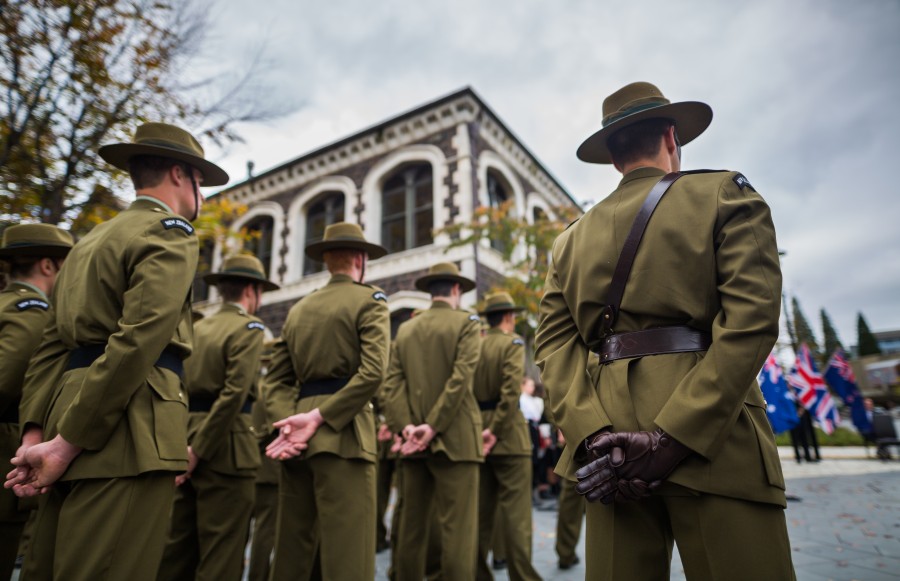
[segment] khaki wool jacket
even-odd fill
[[[165,348],[183,359],[190,355],[192,338],[190,291],[198,260],[198,242],[190,223],[154,201],[140,197],[126,211],[92,229],[70,252],[58,276],[52,296],[55,317],[50,321],[28,371],[20,411],[22,427],[29,423],[43,426],[45,441],[58,434],[84,450],[71,464],[61,480],[126,477],[157,470],[182,471],[187,467],[187,399],[180,376],[155,364]],[[105,352],[88,367],[66,370],[70,350],[87,345],[105,345]]]
[[[481,415],[473,391],[473,380],[481,349],[480,317],[461,310],[456,310],[443,301],[434,301],[431,307],[400,326],[395,340],[390,367],[385,387],[386,418],[393,432],[400,433],[405,426],[426,423],[436,430],[436,434],[429,447],[431,453],[444,452],[451,461],[483,462],[481,433],[482,427]]]
[[[294,414],[319,409],[325,421],[310,441],[302,456],[306,458],[322,453],[330,453],[346,459],[359,459],[375,462],[377,452],[374,413],[370,402],[385,376],[388,363],[390,339],[390,321],[384,293],[371,286],[354,282],[348,275],[335,274],[327,285],[305,297],[291,308],[282,331],[282,340],[276,343],[265,383],[267,416],[277,421]],[[316,395],[301,399],[304,381],[350,377],[348,383],[334,394]]]
[[[527,422],[518,408],[525,363],[525,344],[523,338],[516,334],[508,334],[497,328],[493,328],[487,331],[482,343],[481,354],[475,373],[473,392],[477,401],[496,403],[495,410],[482,410],[481,415],[483,427],[490,430],[497,438],[497,442],[490,452],[491,456],[512,455],[531,456],[532,446]]]
[[[535,352],[550,399],[552,414],[569,443],[556,470],[572,479],[578,466],[573,457],[585,438],[605,426],[618,431],[663,429],[695,452],[675,470],[668,480],[697,491],[785,506],[784,485],[779,459],[756,376],[777,338],[781,298],[781,276],[775,232],[768,206],[742,175],[733,172],[689,173],[673,184],[652,215],[634,261],[614,332],[625,332],[663,326],[686,325],[713,335],[709,351],[659,355],[617,360],[601,367],[590,349],[599,345],[601,313],[616,263],[634,219],[650,189],[664,176],[663,170],[640,167],[624,176],[617,189],[558,237],[554,245],[542,303]]]
[[[212,404],[209,411],[190,411],[188,430],[188,441],[204,466],[215,472],[231,476],[253,476],[260,465],[260,455],[256,438],[250,429],[251,423],[250,413],[241,413],[248,398],[252,400],[263,348],[265,327],[259,319],[249,314],[239,305],[227,303],[216,313],[197,322],[194,326],[193,353],[185,362],[185,383],[193,408],[197,403]]]

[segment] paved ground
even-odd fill
[[[786,513],[798,581],[875,581],[900,579],[900,461],[884,462],[866,457],[865,448],[855,448],[826,448],[822,450],[823,461],[812,464],[796,464],[791,448],[779,448],[789,494],[800,498],[790,502]],[[556,511],[534,510],[534,565],[545,580],[582,580],[585,574],[583,564],[566,571],[559,571],[554,550]],[[385,552],[377,556],[377,579],[384,579],[391,553]],[[673,561],[671,580],[681,580],[685,578],[677,553]],[[504,571],[498,571],[496,577],[497,581],[509,579]],[[577,553],[584,558],[583,536]]]

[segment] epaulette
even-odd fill
[[[525,344],[524,340],[520,337],[516,336],[517,337],[513,338],[512,343],[513,345],[517,345],[524,346]]]
[[[354,281],[354,284],[365,287],[368,289],[376,291],[372,294],[372,298],[377,301],[382,301],[386,303],[388,300],[386,293],[379,287],[365,283]]]
[[[477,322],[480,322],[481,320],[480,316],[476,314],[470,314],[468,317],[469,320]]]
[[[264,324],[258,321],[253,321],[249,323],[246,325],[247,329],[257,329],[261,331],[265,331],[266,328]]]

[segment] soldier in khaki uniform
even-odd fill
[[[168,124],[149,123],[138,127],[133,142],[103,146],[98,153],[110,164],[128,170],[137,191],[135,203],[111,220],[97,226],[76,245],[60,272],[53,293],[54,314],[27,376],[20,412],[25,438],[35,433],[43,440],[13,460],[18,472],[8,481],[20,495],[52,491],[39,510],[34,545],[39,556],[25,560],[45,569],[34,578],[47,578],[51,566],[53,578],[77,581],[84,579],[154,579],[165,543],[169,507],[174,499],[174,476],[187,468],[187,400],[181,379],[184,360],[191,352],[190,290],[198,259],[198,243],[189,219],[196,217],[202,198],[198,187],[226,184],[228,174],[203,158],[203,149],[189,133]]]
[[[387,372],[390,338],[389,315],[385,293],[362,282],[368,258],[384,257],[386,249],[366,241],[358,224],[339,223],[328,226],[322,241],[308,245],[305,253],[311,258],[324,261],[332,276],[327,285],[300,300],[289,312],[282,331],[283,340],[276,345],[266,382],[268,416],[286,418],[274,424],[281,432],[266,450],[270,457],[284,460],[279,488],[279,512],[271,580],[308,579],[313,575],[317,550],[320,556],[321,572],[324,579],[373,579],[375,574],[376,434],[374,414],[370,403]]]
[[[474,579],[477,553],[477,515],[478,469],[483,459],[481,440],[482,424],[472,385],[481,345],[479,316],[458,310],[461,295],[475,287],[474,282],[460,275],[455,264],[441,263],[432,267],[427,275],[416,280],[416,287],[432,295],[432,307],[399,327],[394,346],[390,369],[385,388],[388,422],[393,431],[402,434],[401,491],[403,502],[397,547],[396,578],[400,581],[422,580],[426,569],[426,545],[432,514],[440,520],[441,578],[449,581]]]
[[[10,284],[0,294],[0,457],[4,462],[16,455],[19,444],[19,430],[18,411],[25,375],[30,358],[39,345],[43,330],[52,315],[49,298],[62,262],[72,247],[73,241],[69,233],[54,226],[46,224],[23,224],[10,226],[4,230],[0,256],[0,264],[9,267]],[[21,533],[34,502],[17,498],[12,489],[2,488],[0,492],[0,579],[9,579],[13,570]]]
[[[253,526],[248,567],[248,581],[268,581],[272,553],[274,548],[278,500],[278,483],[281,466],[279,462],[268,457],[264,453],[260,455],[261,464],[255,479],[255,496],[253,512]],[[268,341],[264,347],[257,398],[253,405],[251,413],[252,429],[260,448],[264,449],[271,439],[271,426],[274,419],[267,417],[266,406],[265,375],[271,362],[272,348],[277,341]]]
[[[480,469],[478,553],[477,564],[477,580],[492,580],[493,576],[487,564],[487,556],[495,536],[495,515],[502,543],[510,580],[540,580],[531,563],[532,547],[532,520],[531,487],[532,477],[531,442],[526,420],[518,408],[520,385],[524,376],[525,356],[524,340],[514,332],[516,313],[523,309],[515,305],[509,293],[499,292],[487,296],[481,313],[490,327],[484,339],[474,381],[474,393],[481,411],[483,448],[485,460]]]
[[[552,413],[569,443],[556,470],[579,481],[577,490],[587,496],[587,579],[668,579],[673,541],[677,542],[688,579],[790,579],[794,578],[784,513],[784,480],[756,376],[778,335],[781,278],[774,228],[767,204],[740,173],[723,171],[688,172],[673,183],[656,208],[639,244],[617,312],[610,284],[627,235],[650,190],[668,173],[680,171],[681,146],[696,138],[711,123],[712,109],[699,102],[672,103],[651,83],[632,83],[603,101],[603,127],[578,148],[581,160],[612,164],[624,175],[617,189],[558,237],[553,248],[537,336],[537,359],[550,394]]]
[[[185,384],[189,395],[188,452],[188,471],[177,479],[179,487],[172,511],[169,537],[157,577],[160,581],[177,580],[240,580],[243,570],[243,557],[254,500],[255,475],[260,463],[257,441],[250,429],[250,412],[253,398],[252,389],[257,380],[265,326],[254,316],[260,305],[262,292],[279,289],[278,285],[267,280],[263,265],[254,255],[237,255],[226,259],[220,272],[207,274],[203,279],[209,284],[217,285],[224,304],[218,312],[197,322],[194,327],[193,353],[185,363]]]

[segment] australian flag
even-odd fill
[[[839,423],[839,416],[834,401],[829,392],[822,376],[818,370],[805,343],[800,346],[794,368],[787,381],[796,390],[798,399],[805,408],[809,411],[826,434],[831,434]]]
[[[850,408],[852,421],[860,433],[866,434],[872,432],[872,427],[865,410],[863,398],[856,383],[854,373],[842,349],[838,347],[830,358],[824,377],[828,384],[842,399],[846,405]]]
[[[767,404],[767,416],[773,430],[777,434],[791,429],[799,423],[799,419],[793,397],[784,378],[782,371],[773,354],[770,353],[759,376],[760,387]]]

